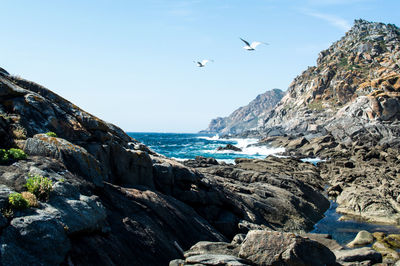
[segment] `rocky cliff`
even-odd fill
[[[246,233],[252,229],[263,229],[299,232],[309,230],[321,217],[330,204],[322,194],[323,183],[317,167],[294,159],[272,158],[268,160],[238,160],[237,166],[220,164],[211,159],[205,161],[201,158],[185,165],[152,152],[144,145],[126,135],[121,129],[88,113],[49,90],[35,83],[9,75],[6,70],[0,69],[0,250],[1,265],[166,265],[170,260],[183,258],[183,251],[200,241],[211,241],[218,242],[230,240],[238,233]],[[32,177],[51,182],[50,189],[41,188],[33,192],[43,193],[49,191],[45,198],[27,192]],[[24,194],[28,198],[23,201],[15,196]],[[28,156],[23,156],[16,148],[22,149]],[[29,207],[23,204],[29,198]]]
[[[256,98],[247,105],[239,108],[227,117],[213,119],[206,130],[202,131],[202,133],[221,134],[225,135],[230,134],[239,134],[246,130],[253,129],[257,128],[259,121],[263,121],[267,113],[274,108],[277,103],[281,100],[285,93],[278,89],[273,89],[257,96]]]
[[[354,26],[346,33],[344,37],[320,53],[315,67],[310,67],[295,79],[290,86],[286,95],[261,124],[259,131],[262,135],[305,134],[332,133],[337,139],[350,142],[362,138],[366,138],[381,142],[394,142],[400,135],[399,125],[400,111],[400,29],[394,25],[356,20]]]

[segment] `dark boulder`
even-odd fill
[[[240,152],[243,150],[231,144],[228,144],[224,147],[221,146],[217,148],[217,151],[233,151]]]

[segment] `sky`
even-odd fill
[[[169,0],[126,1],[118,0],[34,0],[0,0],[1,23],[0,66],[12,74],[37,82],[72,102],[88,112],[129,132],[197,132],[207,127],[211,119],[228,115],[241,106],[246,105],[258,95],[274,88],[286,90],[294,78],[315,63],[319,53],[341,38],[352,26],[354,19],[363,19],[400,25],[400,1],[396,0]],[[245,51],[241,39],[270,43],[258,46],[256,51]],[[192,62],[210,58],[215,61],[200,69]]]

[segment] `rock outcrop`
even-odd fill
[[[250,129],[257,128],[259,121],[262,121],[267,113],[274,108],[277,103],[281,100],[285,93],[278,89],[273,89],[257,96],[256,98],[247,105],[239,108],[227,117],[220,117],[212,120],[206,130],[201,131],[201,133],[222,134],[220,135],[239,134]]]
[[[185,164],[195,167],[200,173],[214,181],[216,186],[225,192],[229,199],[236,207],[223,214],[221,229],[228,233],[232,236],[237,233],[234,229],[238,222],[244,234],[250,229],[261,228],[268,228],[276,230],[293,231],[303,231],[310,230],[317,221],[322,218],[323,213],[329,206],[329,202],[321,193],[323,189],[323,182],[319,175],[319,171],[314,165],[294,159],[270,157],[264,160],[248,159],[235,159],[236,165],[220,164],[206,164],[206,159],[200,157],[195,160],[187,160]]]
[[[337,41],[330,47],[320,53],[316,67],[310,67],[295,79],[290,86],[286,95],[262,123],[259,129],[260,134],[269,136],[286,134],[295,135],[301,134],[310,135],[331,133],[338,140],[350,142],[362,138],[374,139],[382,143],[396,141],[400,134],[399,128],[400,108],[400,70],[399,66],[400,52],[400,30],[395,25],[369,22],[362,20],[356,20],[354,25],[341,40]]]
[[[320,243],[304,237],[290,233],[286,233],[264,230],[253,230],[248,232],[244,239],[241,243],[209,242],[200,242],[193,246],[184,254],[186,260],[180,260],[172,261],[169,265],[193,265],[197,263],[204,265],[322,265],[336,265],[336,258],[332,251]]]

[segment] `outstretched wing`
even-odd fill
[[[262,42],[254,41],[256,42],[252,42],[250,46],[251,48],[255,49],[258,45],[262,44]]]
[[[245,40],[241,38],[240,39],[248,46],[250,46],[250,44]]]
[[[207,59],[203,60],[202,60],[201,64],[204,65],[209,62],[214,62],[214,60],[210,60]]]
[[[252,42],[250,46],[251,48],[255,49],[258,45],[263,44],[268,45],[270,44],[262,42],[254,41],[256,42]]]

